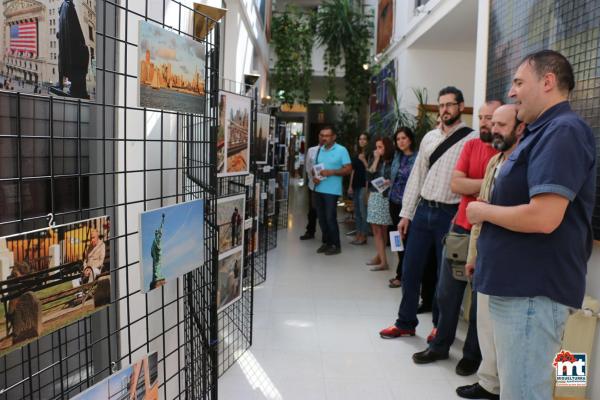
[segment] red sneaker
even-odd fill
[[[428,343],[432,342],[435,338],[437,334],[437,328],[433,328],[430,333],[427,337],[427,343]]]
[[[415,336],[415,329],[401,329],[393,325],[384,329],[379,332],[381,338],[387,339],[391,339],[401,337]]]

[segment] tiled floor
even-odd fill
[[[330,257],[316,254],[317,241],[298,241],[306,223],[303,189],[291,187],[289,229],[279,231],[277,248],[268,253],[267,281],[255,289],[255,308],[253,345],[219,381],[219,398],[226,400],[275,399],[330,400],[413,399],[442,400],[457,398],[454,390],[458,386],[475,382],[475,377],[464,378],[456,375],[453,369],[460,357],[466,325],[462,322],[449,360],[419,367],[411,361],[411,354],[426,348],[425,339],[431,328],[431,314],[425,314],[420,320],[416,337],[390,340],[379,339],[378,331],[394,322],[402,290],[387,288],[387,281],[392,275],[392,271],[372,272],[364,264],[373,254],[373,245],[361,246],[344,245],[342,254]],[[348,230],[340,223],[342,233]]]

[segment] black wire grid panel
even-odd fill
[[[218,28],[202,40],[206,50],[206,106],[204,115],[148,110],[137,107],[137,28],[139,20],[148,20],[185,36],[190,36],[193,10],[175,1],[115,2],[97,0],[97,101],[93,102],[0,91],[0,236],[47,227],[46,214],[52,213],[57,224],[65,223],[106,215],[110,217],[111,302],[108,307],[0,357],[0,400],[29,399],[68,399],[125,366],[134,363],[148,353],[158,352],[159,396],[164,399],[217,399],[216,228],[216,143],[219,43]],[[139,265],[139,212],[198,198],[205,199],[205,260],[199,260],[199,268],[147,294],[140,292]]]
[[[493,0],[490,4],[490,20],[487,83],[487,95],[491,98],[506,98],[511,85],[514,72],[522,58],[532,52],[544,49],[553,49],[559,51],[568,58],[573,67],[576,84],[571,96],[571,104],[574,110],[586,120],[593,130],[600,150],[600,51],[600,1],[520,0]],[[595,239],[600,239],[600,202],[596,201],[592,223]],[[600,173],[598,176],[596,198],[600,197]]]
[[[244,251],[242,281],[242,294],[240,299],[234,302],[218,313],[218,376],[222,375],[235,363],[252,344],[253,291],[254,283],[254,266],[255,254],[250,252],[250,238],[256,228],[254,222],[252,228],[244,231]],[[249,219],[254,220],[254,209],[253,204],[254,180],[251,185],[246,185],[246,175],[239,176],[227,176],[218,178],[218,194],[220,198],[229,197],[234,195],[245,194],[246,198],[246,214],[244,220]],[[250,137],[254,136],[256,119],[256,98],[254,89],[246,89],[245,85],[232,81],[224,80],[222,84],[224,90],[229,92],[247,96],[252,98],[250,121]]]

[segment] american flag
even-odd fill
[[[37,54],[37,22],[22,22],[24,23],[15,24],[10,26],[10,49],[13,54],[23,53],[23,56],[35,57]]]

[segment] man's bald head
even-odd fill
[[[525,127],[525,124],[520,122],[517,117],[517,107],[513,104],[507,104],[499,107],[495,110],[492,119],[492,146],[498,150],[504,152],[512,148],[516,144],[522,133]]]

